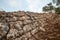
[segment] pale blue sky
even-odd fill
[[[0,0],[0,8],[4,9],[6,11],[19,11],[19,10],[23,11],[27,11],[38,12],[42,12],[42,7],[49,3],[50,2],[52,2],[52,0]]]

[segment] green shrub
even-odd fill
[[[59,14],[60,14],[60,7],[56,8],[56,13]]]

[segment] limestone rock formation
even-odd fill
[[[20,11],[16,12],[0,12],[0,40],[60,40],[60,15],[59,14],[47,13],[48,14],[45,13],[41,14],[43,13],[38,14],[40,13],[27,12]]]

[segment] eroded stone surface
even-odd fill
[[[1,40],[5,39],[3,38],[6,37],[9,30],[9,28],[8,24],[4,22],[0,22],[0,40]]]
[[[45,13],[43,14],[41,13],[41,14],[36,13],[35,14],[31,12],[22,12],[22,11],[19,11],[19,12],[0,12],[1,15],[0,15],[0,38],[1,40],[60,40],[60,15],[51,13],[46,14]],[[2,22],[6,22],[6,24]],[[2,37],[3,35],[4,37]],[[1,21],[3,21],[1,22]],[[8,25],[9,24],[9,26]],[[3,24],[3,25],[2,24]],[[2,31],[1,30],[2,30]],[[5,37],[5,38],[4,37]],[[4,39],[3,39],[4,38]]]

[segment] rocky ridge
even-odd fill
[[[41,14],[43,13],[38,14],[40,13],[27,12],[20,11],[16,12],[0,12],[0,40],[60,40],[60,15],[59,14],[47,13],[48,14],[45,13]]]

